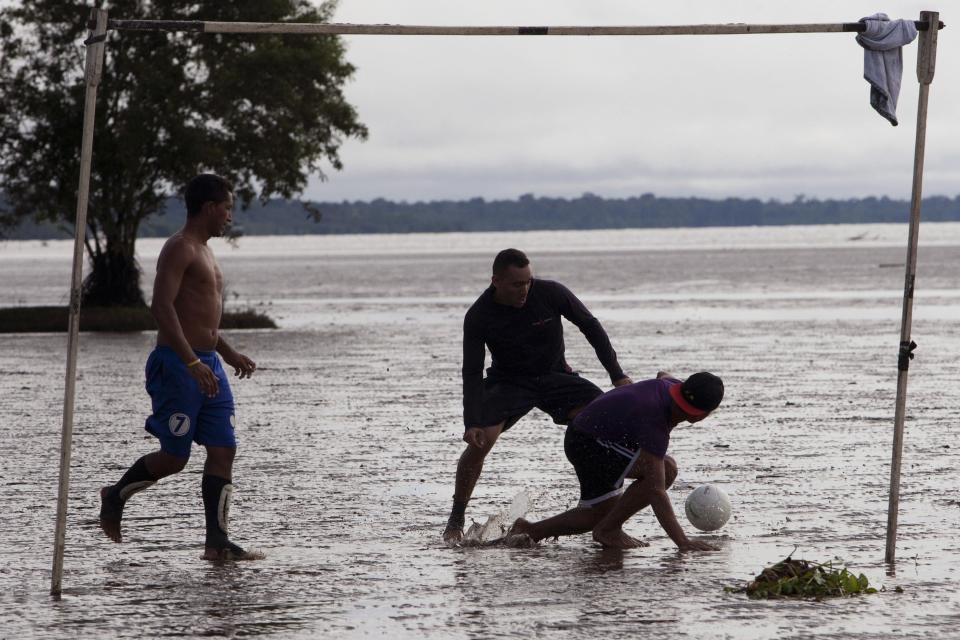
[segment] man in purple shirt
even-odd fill
[[[468,444],[458,463],[453,506],[443,537],[449,544],[462,540],[465,509],[482,469],[484,459],[500,435],[535,407],[549,414],[557,424],[567,424],[587,404],[603,393],[596,385],[575,373],[565,360],[562,317],[576,325],[592,346],[615,387],[633,382],[623,373],[604,328],[576,296],[560,283],[533,278],[529,261],[524,253],[516,249],[504,249],[494,259],[491,285],[467,311],[464,321],[463,368],[464,441]],[[486,349],[491,352],[491,366],[483,377]]]
[[[666,454],[672,429],[681,422],[698,423],[719,406],[724,392],[723,382],[717,376],[706,372],[697,373],[682,382],[662,372],[656,378],[613,389],[594,401],[575,418],[566,431],[565,452],[575,469],[580,483],[580,501],[577,507],[545,520],[533,523],[518,518],[507,537],[522,535],[535,542],[545,538],[591,532],[594,539],[606,547],[629,548],[648,545],[624,533],[622,526],[631,516],[649,505],[666,533],[681,550],[714,550],[710,544],[687,538],[678,522],[666,491],[677,476],[676,460]],[[628,477],[636,479],[625,492],[622,484]]]

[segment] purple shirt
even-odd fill
[[[575,430],[595,438],[618,451],[626,457],[634,458],[640,449],[661,458],[666,455],[672,428],[671,419],[673,402],[667,389],[680,382],[671,378],[659,378],[640,382],[615,388],[594,400],[573,420],[572,426]]]

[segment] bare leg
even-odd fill
[[[147,468],[154,477],[158,480],[181,471],[186,465],[188,458],[177,457],[162,451],[156,451],[146,456],[145,461]]]
[[[188,458],[174,456],[160,450],[142,457],[131,466],[117,484],[103,487],[100,490],[101,506],[99,517],[99,525],[106,535],[115,542],[122,542],[121,523],[125,503],[134,494],[152,486],[158,480],[181,471],[187,463]]]
[[[204,474],[214,475],[225,479],[229,481],[232,480],[232,466],[235,458],[236,448],[232,447],[206,446],[207,456],[204,466]]]
[[[629,536],[618,527],[616,531],[606,531],[600,532],[594,531],[594,540],[601,543],[605,547],[623,549],[648,546],[648,543]],[[675,460],[670,456],[664,456],[665,484],[668,489],[674,482],[678,473],[678,468]],[[627,477],[640,479],[639,465],[628,472]],[[635,513],[649,506],[649,501],[638,503]]]
[[[443,535],[444,542],[455,543],[462,539],[464,520],[463,511],[470,499],[482,470],[485,458],[494,445],[503,429],[504,423],[484,429],[484,442],[482,447],[477,447],[469,444],[459,458],[455,480],[454,507]]]
[[[671,456],[667,455],[664,458],[665,484],[667,488],[671,487],[678,474],[678,466],[675,459]],[[640,466],[639,461],[636,466],[626,474],[626,478],[637,479],[642,478],[639,472]]]
[[[616,500],[612,499],[590,507],[578,507],[538,522],[532,523],[523,518],[518,518],[509,531],[507,536],[526,534],[534,543],[546,538],[584,533],[593,529],[596,523],[600,521]],[[567,415],[568,421],[572,421],[587,405],[583,405],[571,409]]]
[[[616,501],[615,497],[591,507],[577,507],[557,515],[538,522],[532,523],[524,519],[520,518],[515,522],[508,535],[527,534],[535,542],[546,538],[579,534],[591,531],[594,527],[606,514]]]
[[[614,506],[619,497],[614,497],[591,507],[578,507],[541,521],[533,523],[521,518],[517,520],[508,535],[526,534],[535,542],[546,538],[585,533],[592,530]],[[665,456],[664,460],[666,487],[671,487],[679,472],[676,462],[671,456]],[[624,534],[623,539],[627,541],[630,546],[647,546],[643,542],[629,537]],[[633,468],[626,477],[637,478],[637,472]],[[645,508],[649,504],[645,504],[640,508]]]
[[[541,521],[532,523],[523,518],[518,518],[508,533],[508,536],[524,534],[530,537],[533,542],[537,542],[545,538],[579,534],[591,531],[597,522],[601,520],[616,499],[611,499],[590,507],[577,507]],[[566,417],[568,421],[573,421],[586,405],[582,405],[569,410]]]
[[[492,448],[499,434],[487,440],[484,447],[480,448],[468,445],[459,459],[456,476],[455,485],[454,499],[468,503],[471,497],[482,470],[486,456]]]

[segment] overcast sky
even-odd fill
[[[904,73],[898,113],[901,125],[895,128],[869,107],[869,87],[863,79],[863,53],[852,34],[820,34],[623,37],[501,37],[347,36],[347,57],[358,69],[346,92],[371,132],[367,142],[350,141],[342,147],[343,172],[329,171],[329,181],[312,180],[304,196],[318,200],[514,198],[523,193],[568,197],[590,192],[611,198],[651,192],[661,196],[850,197],[877,195],[905,198],[910,194],[918,87],[915,73],[917,40],[903,49]],[[804,2],[687,0],[655,3],[632,0],[341,0],[335,22],[449,25],[620,25],[851,22],[881,10],[894,18],[918,19],[921,9],[940,10],[948,28],[940,32],[936,76],[931,87],[924,194],[960,195],[960,15],[934,2],[887,1],[884,7],[873,2],[810,0]]]

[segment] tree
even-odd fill
[[[134,250],[139,224],[162,210],[165,200],[199,171],[213,171],[233,181],[240,204],[276,195],[289,198],[302,191],[311,172],[323,175],[324,166],[342,169],[338,149],[347,137],[366,139],[367,131],[341,90],[353,73],[339,37],[109,31],[106,44],[103,80],[99,86],[86,247],[92,268],[84,283],[84,303],[101,306],[145,304]],[[75,214],[84,93],[83,62],[89,7],[62,0],[22,0],[0,11],[0,177],[6,201],[0,222],[10,225],[25,219],[54,221],[71,231]],[[336,2],[313,6],[306,0],[95,0],[96,7],[107,9],[111,18],[267,22],[324,22],[330,19]]]

